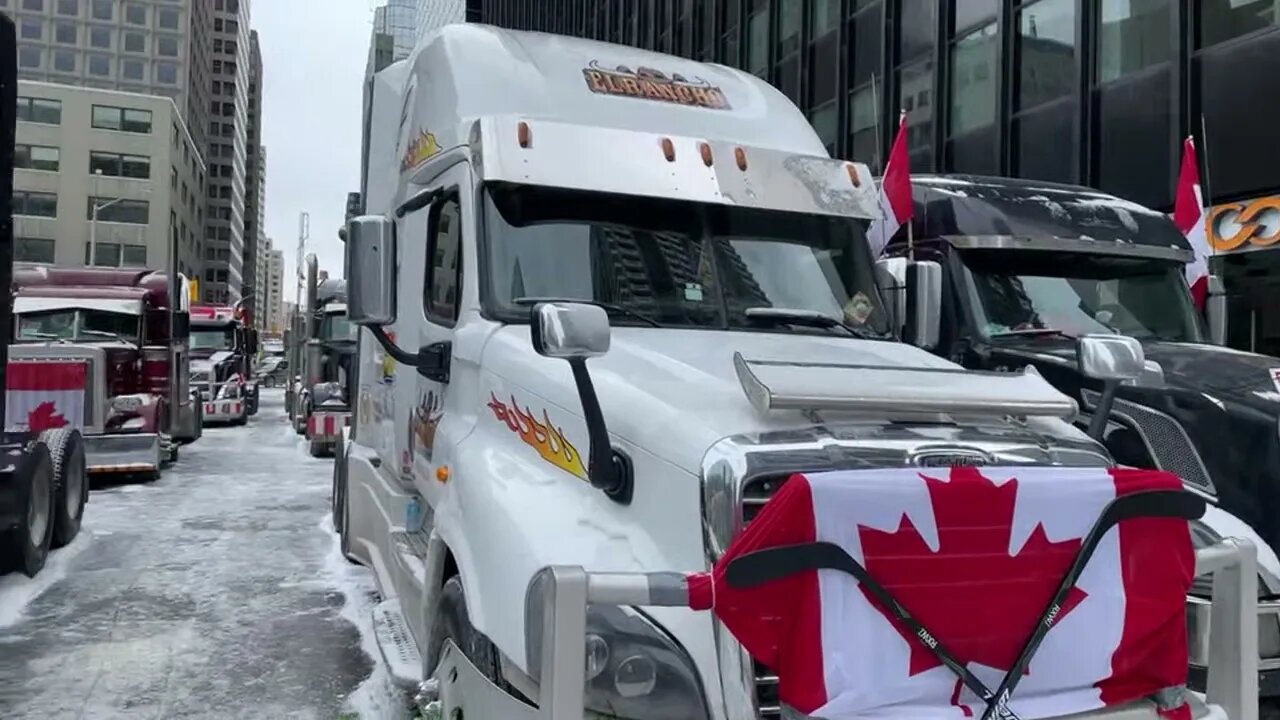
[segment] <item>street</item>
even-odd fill
[[[153,484],[124,484],[92,492],[81,535],[69,546],[53,552],[44,571],[33,580],[16,573],[0,577],[0,718],[394,718],[402,713],[383,673],[372,660],[378,654],[366,630],[373,576],[338,556],[329,516],[332,460],[310,459],[284,417],[282,390],[262,390],[262,408],[246,428],[206,428],[202,439],[182,449],[181,461]]]

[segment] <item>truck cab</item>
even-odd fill
[[[937,263],[942,273],[937,291],[917,287],[907,303],[933,305],[940,319],[936,338],[907,328],[907,338],[964,367],[984,371],[1020,372],[1029,367],[1081,404],[1078,426],[1092,431],[1120,465],[1169,470],[1213,503],[1200,530],[1206,543],[1219,536],[1245,534],[1259,547],[1259,627],[1269,630],[1260,640],[1263,703],[1280,706],[1280,646],[1268,628],[1280,627],[1280,522],[1277,513],[1280,501],[1280,359],[1225,348],[1221,284],[1210,277],[1206,317],[1198,312],[1184,275],[1184,265],[1193,257],[1189,244],[1165,214],[1088,188],[1024,180],[954,175],[913,177],[914,213],[910,235],[903,229],[890,244],[880,265],[883,274],[900,277],[907,263]],[[1104,420],[1096,415],[1108,383],[1082,370],[1077,339],[1100,335],[1132,338],[1140,348],[1145,371],[1138,377],[1116,385]],[[1201,577],[1193,588],[1188,611],[1196,634],[1206,634],[1208,580]],[[1207,656],[1195,649],[1207,647],[1202,636],[1192,645],[1193,680],[1202,685]]]
[[[240,309],[228,306],[194,305],[191,311],[191,385],[200,392],[203,405],[203,418],[205,422],[245,425],[257,408],[257,382],[252,373],[253,359],[256,349],[256,332],[244,323]]]
[[[347,225],[348,318],[360,328],[357,415],[333,466],[333,515],[344,555],[373,569],[382,600],[372,614],[376,638],[394,680],[444,700],[444,717],[549,718],[612,716],[695,720],[793,717],[778,694],[788,681],[759,661],[712,615],[591,584],[590,579],[542,582],[564,566],[635,579],[632,590],[651,588],[649,572],[706,572],[797,472],[852,469],[982,466],[1104,472],[1114,464],[1103,445],[1072,424],[1078,405],[1035,373],[975,373],[893,337],[895,310],[883,302],[865,231],[880,212],[867,166],[830,158],[803,114],[767,82],[734,69],[597,42],[467,24],[449,26],[418,42],[413,55],[375,75],[371,96],[366,209]],[[935,718],[955,709],[949,682],[927,692]],[[1114,342],[1081,340],[1097,366],[1112,366]],[[1155,718],[1161,709],[1146,697],[1133,697],[1129,717]],[[842,638],[839,650],[875,658],[876,646]],[[1175,615],[1185,602],[1184,588],[1170,586]],[[1236,656],[1218,678],[1244,665]],[[559,636],[552,619],[574,630]],[[1130,362],[1114,372],[1137,375]],[[1244,711],[1238,692],[1229,709]],[[869,702],[886,701],[869,686]]]
[[[296,402],[290,403],[290,416],[296,432],[305,436],[312,457],[330,456],[340,444],[343,430],[350,425],[350,381],[354,377],[357,340],[356,327],[347,320],[346,280],[334,278],[321,279],[315,254],[305,256],[306,273],[303,290],[303,303],[294,322],[295,332],[291,337],[301,364],[292,389]]]
[[[91,473],[126,472],[158,473],[162,463],[176,461],[179,443],[197,439],[192,402],[185,378],[189,358],[186,339],[187,309],[181,302],[174,309],[169,279],[162,272],[146,270],[75,269],[31,267],[14,272],[14,357],[45,355],[70,346],[81,348],[101,365],[105,384],[85,404],[94,412],[101,410],[101,429],[86,429],[86,446]],[[185,298],[185,278],[178,275],[178,298]]]

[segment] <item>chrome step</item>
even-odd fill
[[[375,638],[381,655],[391,677],[395,684],[409,690],[417,689],[422,679],[422,663],[420,655],[408,625],[396,601],[388,600],[377,604],[372,611],[372,619]]]

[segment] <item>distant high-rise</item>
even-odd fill
[[[262,328],[265,319],[259,309],[264,307],[265,285],[261,282],[263,253],[261,247],[264,236],[266,164],[261,143],[262,71],[262,60],[257,31],[250,31],[250,62],[247,113],[245,205],[242,296],[253,322]]]
[[[285,316],[285,300],[283,292],[283,281],[285,264],[283,250],[270,249],[268,253],[268,292],[266,304],[267,312],[267,330],[273,334],[282,332],[284,328]],[[271,248],[271,239],[266,239],[267,248]]]

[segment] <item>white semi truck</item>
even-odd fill
[[[975,465],[1106,469],[1114,464],[1104,448],[1070,423],[1078,408],[1034,373],[971,373],[893,337],[896,316],[912,335],[938,332],[935,304],[898,302],[902,290],[876,271],[863,231],[880,213],[867,167],[831,159],[801,112],[767,83],[737,70],[615,45],[476,25],[454,25],[421,39],[413,55],[376,75],[369,98],[365,212],[347,225],[348,316],[360,329],[355,414],[333,468],[333,511],[344,555],[375,570],[382,600],[373,613],[378,644],[393,676],[444,717],[683,719],[797,718],[779,700],[779,677],[751,658],[715,616],[686,608],[687,593],[666,583],[680,573],[705,571],[792,473],[844,469]],[[1196,550],[1196,572],[1216,571],[1208,705],[1195,697],[1194,717],[1257,718],[1256,561],[1249,541],[1225,540]],[[1138,373],[1125,342],[1090,336],[1078,348],[1090,371],[1117,381]],[[919,261],[905,275],[917,292],[939,287],[939,266]],[[1162,706],[1153,698],[1091,717],[1157,718]]]

